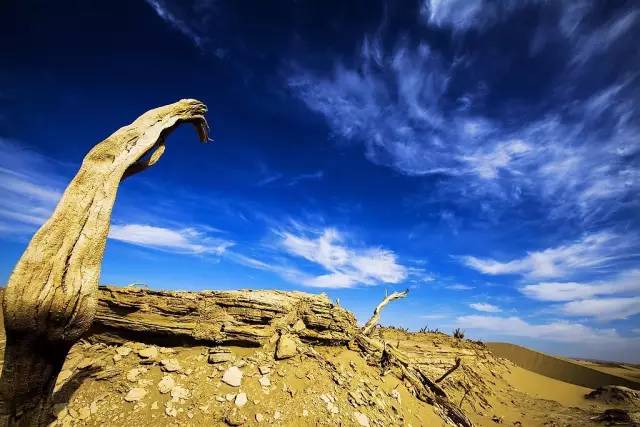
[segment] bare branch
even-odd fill
[[[380,313],[382,309],[389,303],[394,300],[403,298],[408,295],[409,289],[401,292],[395,292],[385,297],[382,302],[377,305],[372,316],[366,323],[361,332],[364,335],[369,336],[374,328],[378,324],[380,317]]]
[[[435,381],[435,383],[439,383],[444,380],[444,379],[458,368],[461,364],[461,358],[457,357],[455,361],[455,364],[448,370],[439,378]]]

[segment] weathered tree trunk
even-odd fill
[[[99,288],[99,300],[97,314],[89,335],[90,339],[117,343],[128,339],[170,346],[199,344],[210,345],[234,344],[257,347],[262,345],[279,333],[285,330],[295,334],[303,341],[334,345],[345,344],[353,339],[357,331],[356,319],[350,312],[333,304],[326,296],[306,293],[258,290],[186,292],[157,291],[139,288],[104,286]]]
[[[203,142],[207,141],[208,128],[203,115],[206,111],[205,105],[195,100],[182,100],[176,103],[148,111],[131,124],[120,129],[94,147],[86,156],[80,169],[67,188],[49,220],[36,232],[12,273],[4,293],[3,306],[6,336],[5,359],[0,385],[0,425],[41,425],[47,422],[48,403],[55,381],[68,350],[91,325],[96,311],[98,282],[113,204],[121,180],[154,164],[164,151],[164,137],[181,122],[189,122],[195,125]]]

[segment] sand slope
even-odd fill
[[[595,388],[607,385],[620,385],[635,389],[640,389],[640,381],[636,381],[607,373],[571,361],[548,355],[513,344],[505,343],[486,343],[487,347],[496,355],[507,359],[511,361],[515,364],[523,368],[545,376],[569,383],[589,388]]]

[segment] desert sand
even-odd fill
[[[295,426],[337,425],[372,426],[447,426],[437,407],[416,398],[407,384],[385,370],[379,360],[371,360],[345,344],[339,344],[344,326],[334,327],[341,322],[347,322],[349,313],[329,315],[322,305],[299,306],[295,301],[305,294],[276,293],[290,303],[295,313],[274,313],[266,298],[262,307],[241,308],[229,301],[224,312],[213,311],[212,320],[192,321],[194,293],[182,300],[180,293],[172,293],[173,303],[164,316],[152,317],[154,302],[147,291],[113,289],[110,295],[103,287],[100,307],[94,327],[70,352],[56,385],[52,423],[59,426],[141,425],[272,425]],[[438,332],[414,333],[399,329],[377,327],[373,336],[404,352],[432,379],[439,378],[461,358],[460,366],[438,384],[476,426],[506,425],[543,426],[602,425],[593,418],[610,408],[622,408],[632,413],[640,411],[637,402],[608,402],[584,397],[593,389],[549,376],[568,378],[583,384],[605,377],[617,382],[619,377],[583,365],[507,344],[489,344],[457,338]],[[288,356],[278,358],[279,342],[269,338],[278,327],[297,338]],[[216,327],[206,330],[205,325],[218,325],[223,318],[227,325],[243,323],[244,327]],[[180,340],[168,328],[186,318],[177,332]],[[203,342],[208,333],[223,343]],[[122,296],[140,299],[135,306]],[[531,369],[517,365],[509,359],[517,359]],[[295,315],[308,320],[302,326]],[[122,332],[138,330],[135,337]],[[577,366],[567,370],[568,362]],[[227,292],[215,298],[227,298]]]

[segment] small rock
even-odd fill
[[[238,407],[243,407],[248,401],[246,393],[242,392],[243,393],[238,393],[235,398],[235,405]]]
[[[255,415],[255,419],[257,423],[260,423],[264,420],[264,416],[260,413],[256,413]]]
[[[114,354],[116,355],[113,355],[113,361],[115,362],[119,362],[122,358],[123,357],[118,354]]]
[[[98,409],[98,406],[97,401],[93,401],[89,406],[90,412],[92,415],[97,413]]]
[[[307,417],[309,414],[308,410],[304,409],[302,415],[304,416],[302,417]]]
[[[234,387],[238,387],[241,385],[243,374],[241,370],[234,366],[227,369],[224,373],[222,378],[222,382]]]
[[[368,417],[364,414],[359,412],[354,412],[353,415],[357,423],[362,427],[369,427],[370,425]]]
[[[225,395],[226,402],[227,401],[231,401],[235,399],[236,395],[235,393],[229,393]]]
[[[153,410],[157,410],[159,406],[158,407],[158,403],[159,402],[155,401],[151,404],[150,409]]]
[[[142,373],[147,372],[146,368],[135,368],[130,370],[129,370],[126,375],[127,380],[133,382],[139,381],[138,380],[138,376]]]
[[[296,355],[297,351],[297,347],[295,342],[291,336],[284,334],[279,339],[277,344],[275,357],[279,360],[290,358]]]
[[[257,369],[259,369],[260,374],[265,375],[271,372],[271,368],[268,366],[261,366]]]
[[[125,346],[121,346],[116,349],[117,356],[118,355],[124,357],[128,356],[131,352],[133,350],[129,347]]]
[[[171,392],[175,385],[175,381],[174,380],[171,376],[167,375],[165,375],[159,382],[157,386],[160,392],[160,393],[165,394]]]
[[[162,370],[166,372],[175,372],[181,370],[181,367],[179,362],[175,359],[162,359],[160,362],[162,366]]]
[[[173,400],[176,401],[182,399],[186,399],[189,397],[190,393],[187,389],[181,386],[175,385],[172,389],[170,393]]]
[[[178,413],[178,412],[176,408],[172,406],[171,401],[169,401],[165,406],[165,414],[168,416],[172,417],[176,417]]]
[[[136,387],[131,389],[124,398],[125,401],[130,402],[136,402],[142,399],[147,393],[146,389]]]
[[[216,399],[219,402],[224,402],[226,401],[225,397],[221,396],[217,396]]]
[[[399,402],[401,402],[401,397],[399,392],[397,389],[393,389],[390,393],[391,397],[395,399]]]
[[[238,411],[236,407],[227,414],[225,418],[225,422],[229,425],[234,426],[239,426],[244,424],[247,420],[247,418]]]
[[[259,383],[264,387],[267,387],[271,385],[271,384],[270,380],[268,376],[263,376],[259,379]]]
[[[172,348],[162,347],[160,347],[159,350],[160,353],[163,354],[172,354],[176,353],[176,350]]]
[[[496,415],[493,415],[492,417],[492,421],[498,424],[502,424],[503,422],[503,418]]]
[[[275,411],[273,416],[274,420],[279,420],[281,417],[281,412],[277,410]]]
[[[141,358],[146,359],[154,359],[158,357],[158,349],[155,347],[146,347],[138,351],[138,354]]]

